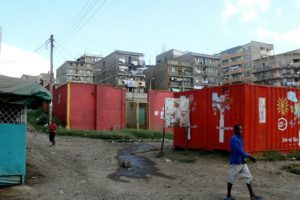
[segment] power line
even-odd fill
[[[69,38],[68,38],[62,42],[65,43],[69,41],[80,31],[81,31],[84,26],[88,24],[88,23],[94,16],[103,6],[105,4],[106,0],[103,0],[102,2],[94,11],[84,22],[84,19],[83,18],[78,22],[82,24],[81,25],[79,24],[78,25],[72,34],[70,34]],[[98,3],[98,0],[97,1],[96,3]],[[88,14],[88,13],[89,12],[85,13]],[[84,23],[81,23],[82,21]],[[84,17],[86,16],[85,14]]]
[[[57,38],[68,38],[78,27],[86,17],[88,14],[98,2],[100,0],[94,0],[92,1],[88,0],[86,4],[84,5],[82,9],[79,13],[69,25],[64,29],[64,33],[60,34],[56,34],[58,35]],[[63,36],[60,36],[61,35]]]
[[[54,48],[56,49],[55,54],[56,56],[57,54],[57,53],[65,60],[69,60],[63,55],[64,54],[57,49],[59,48]]]
[[[49,39],[47,40],[42,44],[34,50],[27,54],[19,58],[11,60],[7,60],[1,61],[0,59],[0,63],[12,63],[21,61],[27,58],[33,54],[34,53],[40,52],[39,51],[44,45],[46,49],[48,43],[49,43],[50,40]]]
[[[64,28],[61,32],[62,33],[57,34],[56,37],[60,37],[60,35],[64,35],[65,33],[66,32],[71,30],[67,30],[73,28],[74,28],[75,24],[79,22],[76,20],[80,20],[80,18],[82,14],[87,8],[88,4],[89,6],[90,0],[88,0],[83,7],[76,17],[73,19],[71,23],[70,23],[65,27]]]
[[[68,57],[70,57],[74,59],[76,58],[67,50],[59,43],[56,41],[55,40],[56,45],[56,49],[59,50],[61,49],[64,53],[68,55]]]

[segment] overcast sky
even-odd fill
[[[50,67],[49,55],[50,53],[48,40],[51,34],[54,34],[55,43],[54,56],[54,71],[66,60],[73,60],[84,54],[93,54],[105,56],[116,50],[132,51],[144,53],[146,64],[155,64],[155,56],[165,50],[174,49],[209,54],[214,54],[232,47],[248,43],[252,40],[274,44],[275,54],[300,48],[300,0],[125,0],[62,0],[28,0],[24,1],[10,0],[1,2],[0,11],[0,27],[2,27],[2,36],[0,58],[0,74],[17,77],[23,74],[37,75],[49,71]]]

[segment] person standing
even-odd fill
[[[51,123],[49,129],[50,129],[49,132],[49,139],[52,144],[53,147],[55,144],[55,138],[57,130],[57,126],[55,122],[52,120],[51,119]]]
[[[259,196],[258,196],[253,192],[252,183],[252,176],[247,165],[245,161],[246,158],[249,158],[252,162],[256,162],[256,159],[248,154],[248,153],[244,151],[242,135],[242,127],[239,123],[234,126],[234,134],[231,139],[230,142],[230,151],[231,149],[230,158],[230,166],[227,185],[227,195],[225,200],[234,200],[231,195],[232,186],[239,175],[243,177],[247,186],[249,192],[250,198],[250,200],[260,200],[263,198]]]

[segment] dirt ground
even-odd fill
[[[136,143],[115,143],[92,139],[65,137],[56,137],[57,145],[53,147],[49,145],[47,135],[38,133],[29,129],[27,136],[28,140],[27,149],[27,172],[26,184],[0,189],[0,200],[97,200],[101,199],[110,200],[116,199],[129,200],[167,199],[178,200],[184,199],[213,200],[222,200],[226,193],[226,182],[228,167],[228,158],[214,155],[199,157],[195,163],[184,163],[164,158],[156,158],[160,146],[160,142],[152,142],[144,150],[137,151],[138,159],[143,159],[134,164],[155,165],[143,167],[138,166],[120,170],[119,164],[117,159],[120,152],[126,153],[125,149],[131,149],[140,145]],[[300,200],[300,176],[280,170],[281,166],[288,162],[258,162],[254,164],[248,164],[254,178],[254,190],[266,200]],[[249,199],[246,187],[241,179],[233,188],[233,195],[237,200]],[[140,169],[148,174],[130,177],[122,176],[132,173]],[[165,148],[172,149],[172,141],[167,141]]]

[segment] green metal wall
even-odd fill
[[[25,178],[26,156],[26,128],[27,128],[25,124],[0,124],[0,185],[8,185],[19,184],[24,183]]]

